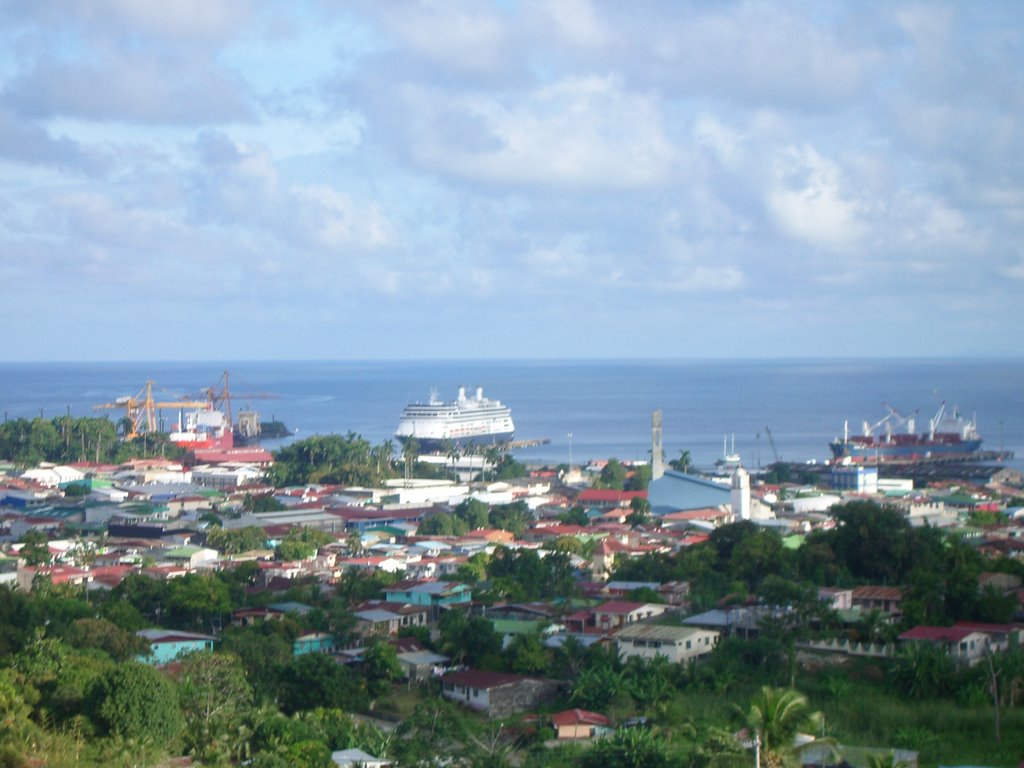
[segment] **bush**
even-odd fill
[[[178,704],[178,698],[175,685],[155,669],[136,662],[126,662],[110,672],[101,679],[94,693],[94,701],[96,706],[92,708],[99,725],[112,735],[128,739],[150,739],[156,744],[167,745],[177,740],[184,728],[184,722]]]

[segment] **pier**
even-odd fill
[[[511,449],[516,449],[536,447],[543,445],[547,445],[551,442],[549,438],[540,438],[536,439],[531,439],[514,441],[510,441],[507,446]]]

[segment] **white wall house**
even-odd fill
[[[720,633],[714,630],[692,627],[685,627],[651,624],[636,624],[620,630],[614,637],[619,653],[626,658],[634,656],[649,660],[661,655],[674,663],[684,662],[710,654],[719,640]]]

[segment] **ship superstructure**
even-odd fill
[[[457,399],[448,403],[441,400],[433,390],[427,403],[411,403],[403,410],[395,436],[403,443],[414,438],[423,450],[440,450],[447,446],[462,447],[473,445],[505,443],[514,437],[514,427],[510,409],[499,401],[484,397],[482,388],[476,388],[475,397],[467,397],[466,387],[459,387]]]
[[[937,412],[929,421],[927,432],[917,433],[914,415],[904,416],[887,404],[887,415],[874,424],[864,423],[861,435],[850,435],[848,425],[844,427],[844,437],[829,444],[836,461],[869,462],[916,461],[933,459],[968,460],[980,450],[982,442],[974,419],[966,419],[955,405],[949,412],[944,401]]]
[[[203,410],[183,411],[179,414],[179,420],[168,436],[170,441],[188,450],[217,448],[218,449],[228,449],[233,447],[233,431],[231,423],[222,411],[209,406]]]

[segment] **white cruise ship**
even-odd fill
[[[465,387],[460,387],[457,400],[443,403],[438,397],[436,391],[432,391],[428,403],[413,403],[406,406],[402,414],[395,435],[402,442],[414,438],[423,450],[439,450],[450,444],[457,447],[472,445],[502,443],[510,441],[515,433],[510,409],[499,401],[485,398],[482,389],[478,387],[473,398],[467,398]]]

